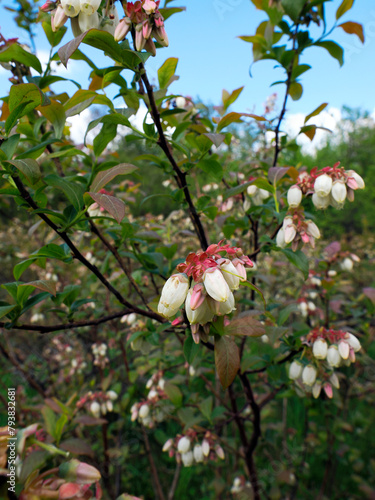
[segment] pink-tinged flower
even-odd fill
[[[317,376],[317,372],[316,368],[312,365],[306,365],[302,372],[302,380],[305,385],[311,386],[313,385],[315,381]]]
[[[361,348],[361,345],[357,337],[354,335],[350,333],[347,333],[345,337],[346,340],[350,346],[354,351],[354,352],[358,352]]]
[[[56,7],[56,2],[50,1],[52,0],[47,0],[42,6],[40,9],[42,11],[47,13],[53,11]]]
[[[213,317],[215,313],[209,308],[208,299],[203,296],[203,300],[194,310],[191,308],[191,304],[193,296],[193,289],[190,289],[188,292],[185,303],[185,309],[187,317],[191,325],[195,325],[199,324],[203,325],[211,321],[212,321]]]
[[[80,4],[80,0],[61,0],[61,5],[67,17],[74,17],[78,15],[80,11],[81,6]]]
[[[343,180],[337,180],[333,182],[333,184],[331,194],[333,198],[337,203],[342,204],[343,204],[347,196],[347,191],[346,186]]]
[[[203,284],[199,283],[195,285],[194,286],[191,290],[190,308],[194,311],[196,309],[204,302],[206,295],[207,295]]]
[[[331,191],[333,183],[332,178],[328,175],[324,173],[324,174],[318,176],[315,181],[314,184],[314,191],[317,195],[321,197],[325,197],[329,195]]]
[[[314,398],[317,399],[319,396],[321,392],[321,387],[322,387],[320,382],[315,382],[315,383],[312,388],[312,393]]]
[[[61,464],[59,468],[59,477],[63,478],[70,482],[74,482],[78,484],[91,484],[96,482],[100,480],[101,476],[99,471],[94,467],[90,465],[80,461],[76,459],[73,459],[68,462]]]
[[[297,361],[293,361],[290,366],[289,369],[289,377],[291,380],[295,380],[299,378],[300,377],[302,373],[303,367],[301,363]]]
[[[245,281],[247,280],[247,276],[246,269],[244,265],[239,258],[234,258],[232,262],[236,270],[236,273],[239,277],[240,275],[240,281]]]
[[[55,32],[65,24],[68,19],[68,17],[65,13],[64,9],[59,5],[58,5],[55,12],[51,15],[51,27],[53,32]]]
[[[131,28],[132,24],[131,20],[129,18],[125,17],[126,18],[121,19],[115,30],[114,37],[115,41],[117,42],[123,40],[129,32]]]
[[[147,18],[142,24],[142,29],[143,37],[147,40],[151,35],[152,30],[152,26],[149,20]]]
[[[174,442],[175,441],[171,438],[167,440],[164,445],[162,449],[163,452],[169,451],[173,446]]]
[[[331,345],[328,350],[327,355],[327,361],[329,365],[333,367],[337,367],[340,366],[342,359],[336,345]]]
[[[72,499],[76,498],[79,493],[80,496],[81,490],[81,485],[75,484],[77,483],[64,483],[59,489],[59,500]]]
[[[169,46],[169,42],[167,34],[164,25],[163,25],[159,27],[156,26],[153,30],[152,35],[156,40],[158,43],[164,47],[168,47]]]
[[[142,51],[144,48],[146,41],[146,40],[143,35],[143,25],[144,24],[140,23],[136,25],[135,32],[135,46],[137,51]]]
[[[323,196],[325,197],[319,196],[317,193],[313,193],[312,197],[312,201],[316,209],[317,208],[318,210],[322,210],[327,209],[330,204],[330,196]]]
[[[175,274],[170,277],[164,285],[158,307],[158,312],[164,316],[169,318],[175,315],[185,300],[189,289],[189,281],[188,277],[184,274]]]
[[[328,347],[327,343],[324,339],[320,338],[319,338],[314,342],[313,347],[313,353],[316,358],[321,360],[325,359],[327,355]]]
[[[329,383],[325,383],[324,386],[324,391],[326,394],[328,398],[332,399],[333,395],[333,392],[332,387]]]
[[[226,302],[230,294],[230,290],[228,285],[221,272],[218,268],[208,268],[204,274],[203,279],[204,284],[207,292],[213,299],[219,302]]]
[[[145,44],[145,50],[151,54],[154,58],[156,55],[156,48],[155,44],[151,38],[148,38]]]
[[[215,447],[215,451],[217,456],[221,459],[224,460],[225,458],[225,454],[223,448],[219,445],[217,444]]]
[[[154,14],[157,9],[157,5],[154,1],[150,0],[145,0],[142,6],[147,15],[149,15]]]
[[[307,233],[311,236],[316,239],[319,239],[320,237],[320,233],[319,229],[316,224],[312,221],[310,220],[306,220],[307,226]]]
[[[81,12],[86,13],[84,14],[90,15],[94,14],[98,9],[100,5],[101,1],[102,0],[80,0],[80,8]]]
[[[349,170],[345,173],[350,176],[349,177],[347,183],[349,187],[355,190],[356,189],[364,189],[365,187],[365,183],[362,177],[353,170]],[[355,188],[354,185],[349,182],[352,178],[355,182],[356,186]]]
[[[302,192],[299,186],[297,185],[293,185],[295,186],[290,187],[287,194],[287,198],[288,204],[291,208],[295,208],[299,206],[302,200]]]
[[[220,259],[218,262],[224,278],[228,285],[231,290],[237,290],[239,287],[240,282],[240,278],[238,277],[236,268],[235,267],[232,262],[228,259],[223,259],[222,263]]]

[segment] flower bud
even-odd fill
[[[169,42],[167,34],[164,25],[160,27],[155,27],[152,32],[152,36],[156,39],[158,43],[164,47],[168,47],[169,46]]]
[[[298,305],[298,306],[303,317],[307,317],[308,315],[308,307],[306,302],[300,302]]]
[[[145,44],[145,50],[151,54],[154,58],[156,55],[156,48],[155,44],[151,38],[148,38]]]
[[[96,12],[100,6],[101,0],[80,0],[80,11],[90,16]]]
[[[321,197],[325,197],[329,195],[331,191],[333,183],[332,178],[326,174],[325,173],[317,177],[314,183],[314,191],[317,195]]]
[[[333,386],[337,389],[341,388],[340,387],[339,380],[336,374],[334,372],[330,377],[330,381]]]
[[[247,193],[250,197],[251,196],[255,195],[258,189],[256,185],[249,185],[247,188]]]
[[[204,274],[203,279],[204,284],[207,292],[213,299],[219,302],[223,302],[227,301],[230,294],[230,290],[228,285],[219,268],[208,268]]]
[[[194,459],[192,450],[181,454],[181,458],[183,463],[185,467],[190,467],[193,463],[193,459]]]
[[[300,204],[302,200],[302,192],[299,186],[295,185],[295,186],[290,187],[287,194],[287,199],[289,207],[294,208],[298,207]]]
[[[146,404],[143,404],[139,410],[139,417],[142,419],[144,419],[148,417],[149,416],[150,410],[149,406]]]
[[[352,271],[353,267],[353,261],[348,257],[346,257],[340,265],[341,269],[348,272]]]
[[[336,345],[332,345],[328,348],[327,357],[327,361],[330,366],[334,367],[338,367],[341,363],[341,359],[342,359],[339,353],[338,349]]]
[[[227,301],[223,302],[219,302],[209,298],[208,301],[208,306],[214,315],[223,316],[229,314],[234,310],[235,310],[235,302],[233,293],[230,291]]]
[[[196,444],[194,447],[193,452],[194,460],[198,463],[203,462],[204,458],[204,457],[201,444]]]
[[[204,285],[201,283],[197,283],[199,284],[194,285],[194,287],[189,290],[188,294],[190,294],[190,307],[193,311],[197,309],[200,305],[201,306],[204,301],[206,296],[206,291],[205,293]]]
[[[191,288],[188,292],[185,303],[185,309],[187,317],[191,325],[204,324],[208,323],[213,319],[214,313],[209,306],[208,299],[204,297],[204,301],[194,310],[191,309],[192,290]]]
[[[344,340],[341,340],[338,345],[338,350],[340,355],[344,360],[349,358],[349,354],[350,348],[349,343]]]
[[[184,109],[187,103],[185,97],[181,96],[178,96],[175,101],[176,103],[176,107],[179,108]]]
[[[204,439],[202,443],[202,451],[204,456],[207,457],[209,456],[210,450],[210,445],[208,440]]]
[[[106,415],[107,411],[107,407],[105,403],[103,402],[100,406],[101,411],[102,415]]]
[[[129,18],[125,17],[126,18],[121,19],[115,30],[114,37],[115,41],[118,42],[124,39],[129,32],[131,28],[132,24],[131,20]]]
[[[158,307],[158,312],[164,316],[169,318],[175,315],[182,304],[185,300],[189,289],[189,281],[188,277],[184,274],[175,274],[170,277],[165,284],[162,290],[161,296]]]
[[[154,1],[150,0],[145,0],[142,6],[147,15],[149,15],[154,14],[157,9],[157,5]]]
[[[223,449],[220,445],[216,445],[215,448],[216,455],[221,459],[224,460],[225,458],[225,454]]]
[[[293,241],[296,235],[296,228],[291,217],[285,217],[283,222],[284,236],[285,243],[287,244]]]
[[[357,185],[357,189],[364,189],[365,187],[365,183],[362,177],[353,170],[346,171],[346,173],[350,175],[350,177],[354,178],[355,181]]]
[[[243,263],[237,258],[232,260],[232,262],[236,270],[236,274],[240,276],[240,281],[246,281],[247,279],[247,274],[246,269]]]
[[[42,5],[43,6],[39,9],[44,12],[49,12],[53,11],[56,7],[56,2],[50,1],[52,0],[48,0]]]
[[[332,387],[329,383],[325,383],[324,386],[324,390],[328,398],[332,399],[333,395],[333,392]]]
[[[313,193],[312,197],[312,201],[316,209],[321,210],[325,209],[329,206],[330,202],[330,197],[328,196],[320,196],[316,193]]]
[[[118,397],[117,393],[115,391],[111,390],[106,393],[109,398],[113,401],[117,399]]]
[[[319,396],[321,391],[321,387],[322,387],[320,382],[315,382],[315,383],[312,388],[312,393],[314,398],[317,399]]]
[[[324,339],[320,338],[319,338],[314,342],[313,347],[313,354],[316,358],[321,360],[325,359],[327,355],[328,347],[327,343]]]
[[[81,493],[83,493],[82,490],[82,486],[78,484],[69,482],[70,483],[65,483],[61,485],[58,491],[59,491],[59,500],[71,499],[76,498],[82,498]],[[35,498],[34,496],[32,497],[26,496],[28,497],[22,497],[22,494],[20,498],[30,499],[28,498]]]
[[[237,271],[235,267],[232,262],[228,259],[225,259],[225,263],[224,261],[220,266],[220,268],[222,271],[223,276],[228,285],[231,290],[237,290],[239,287],[240,279],[237,275]]]
[[[301,375],[303,367],[301,363],[299,361],[295,361],[295,359],[291,364],[289,368],[289,378],[293,380],[294,380],[298,379]]]
[[[285,241],[285,232],[283,228],[284,227],[281,227],[278,232],[276,236],[276,245],[280,248],[285,248],[287,244]]]
[[[146,41],[143,34],[143,25],[144,24],[140,23],[136,25],[135,34],[135,46],[137,51],[142,51],[145,45]]]
[[[59,5],[58,5],[55,12],[51,15],[51,27],[53,32],[55,32],[64,25],[68,18],[68,17],[65,13],[64,9]]]
[[[344,181],[340,180],[337,180],[333,182],[332,190],[331,194],[333,198],[337,203],[342,204],[343,204],[347,196],[347,190]]]
[[[59,468],[59,477],[63,478],[69,482],[73,482],[79,484],[91,484],[100,480],[101,476],[100,472],[94,467],[85,463],[81,462],[77,459],[73,459],[68,462],[61,464]]]
[[[316,368],[312,365],[308,365],[303,369],[302,376],[302,380],[305,385],[311,386],[313,385],[315,381],[317,376],[317,372]]]
[[[106,403],[106,407],[108,412],[112,412],[113,410],[113,404],[111,400],[108,400]]]
[[[91,403],[90,407],[90,411],[95,418],[99,418],[100,416],[100,406],[98,402],[95,401]]]
[[[357,337],[350,333],[347,333],[345,337],[347,342],[354,351],[354,352],[358,352],[361,348],[361,345]]]
[[[312,221],[311,220],[307,220],[307,233],[313,237],[317,239],[321,238],[320,237],[320,233],[319,229],[316,224]]]
[[[175,441],[171,438],[167,440],[164,445],[162,449],[163,452],[168,451],[173,447],[174,442]]]
[[[187,453],[190,449],[190,447],[191,443],[189,438],[185,436],[182,436],[178,442],[177,449],[179,453],[183,454]]]
[[[80,11],[80,0],[61,0],[61,5],[67,17],[74,17],[78,15]]]

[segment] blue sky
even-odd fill
[[[271,82],[282,78],[281,70],[274,69],[271,61],[261,61],[252,66],[252,79],[248,73],[252,61],[251,44],[241,41],[237,36],[254,34],[256,27],[265,17],[257,10],[249,0],[176,0],[171,4],[177,6],[187,4],[186,12],[172,16],[166,23],[170,44],[169,48],[159,50],[158,55],[147,63],[151,78],[155,78],[158,67],[169,57],[179,57],[177,73],[181,78],[170,88],[173,92],[200,98],[206,103],[219,104],[222,89],[232,90],[244,85],[245,89],[233,108],[237,111],[251,111],[261,113],[267,96],[276,91],[281,99],[283,86],[270,87]],[[298,102],[290,102],[288,108],[290,113],[308,113],[323,102],[328,102],[329,106],[340,108],[344,105],[363,108],[373,112],[375,105],[375,96],[373,89],[375,74],[374,56],[375,46],[375,3],[371,0],[357,0],[352,10],[343,17],[342,21],[353,20],[363,24],[367,40],[363,46],[356,37],[345,34],[341,29],[335,30],[332,37],[345,48],[346,62],[342,68],[323,49],[313,48],[302,62],[311,64],[314,68],[301,77],[305,92]],[[19,37],[22,42],[29,43],[26,34],[16,26],[8,12],[4,11],[4,5],[12,6],[12,0],[2,0],[0,22],[2,34],[7,38]],[[81,63],[73,62],[67,75],[79,81],[83,86],[88,85],[88,73]],[[44,58],[48,48],[44,34],[38,26],[37,45],[39,56]],[[105,58],[93,49],[81,45],[86,54],[91,56],[99,66],[105,66]],[[327,18],[333,21],[335,11],[342,0],[334,0],[327,5]],[[1,71],[0,91],[3,96],[7,91],[6,73]],[[62,42],[67,43],[72,36],[70,30]],[[55,90],[63,90],[57,86]]]

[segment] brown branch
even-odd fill
[[[159,500],[165,500],[165,497],[160,484],[158,473],[152,454],[148,437],[146,432],[143,426],[142,425],[142,430],[144,441],[145,447],[149,462],[155,486],[156,491],[159,498]]]
[[[181,469],[181,463],[177,463],[173,479],[168,495],[168,500],[173,500],[178,483]]]
[[[158,143],[169,161],[175,173],[175,179],[179,188],[183,190],[185,198],[189,208],[189,215],[203,250],[206,250],[208,246],[207,238],[199,215],[196,210],[190,194],[186,179],[186,173],[181,171],[172,154],[170,146],[165,136],[160,117],[160,114],[156,104],[152,87],[148,79],[144,65],[140,63],[141,78],[147,93],[149,104],[149,109],[153,120],[159,135]]]
[[[296,355],[302,351],[302,348],[299,349],[295,351],[292,351],[286,356],[280,360],[276,363],[278,365],[283,364],[291,359]],[[267,366],[257,369],[244,371],[246,372],[243,373],[247,375],[249,374],[253,374],[265,372],[267,370]]]
[[[58,227],[46,214],[39,212],[37,215],[60,236],[70,249],[74,257],[90,270],[117,299],[120,303],[134,312],[158,321],[162,323],[166,321],[160,315],[151,311],[146,311],[135,306],[134,306],[125,299],[118,290],[114,288],[108,280],[104,276],[95,265],[91,264],[80,252],[69,237],[65,231],[61,231]],[[19,191],[22,198],[27,202],[29,206],[35,210],[39,210],[40,208],[34,201],[18,176],[14,175],[12,177]]]

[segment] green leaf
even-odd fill
[[[67,30],[67,27],[63,26],[59,28],[56,32],[53,32],[50,21],[49,22],[45,21],[41,23],[46,36],[49,42],[52,47],[56,47],[61,41],[65,34]]]
[[[55,174],[50,174],[43,179],[50,186],[55,187],[62,190],[77,211],[79,211],[83,208],[84,204],[83,195],[84,191],[83,187],[70,181],[64,179]]]
[[[304,122],[305,123],[311,118],[318,115],[322,111],[325,109],[328,104],[329,103],[323,103],[319,106],[313,111],[310,114],[306,115]]]
[[[139,168],[131,164],[127,163],[122,163],[103,171],[99,172],[94,179],[91,186],[91,192],[95,193],[101,190],[106,184],[119,175],[126,175],[132,173]]]
[[[108,97],[104,95],[98,94],[94,91],[90,90],[79,89],[64,105],[66,116],[73,116],[79,113],[88,107],[91,103],[96,104],[103,105],[107,105],[111,110],[115,110],[112,101]]]
[[[266,302],[263,294],[261,290],[254,284],[248,281],[241,281],[241,283],[240,284],[250,288],[256,292],[261,297],[265,308],[266,308]]]
[[[95,156],[99,157],[100,155],[105,149],[110,142],[116,137],[117,131],[117,124],[113,123],[104,123],[100,131],[95,138],[93,144],[94,152]]]
[[[28,259],[21,262],[15,265],[13,269],[13,274],[15,279],[18,280],[26,269],[28,269],[33,262],[37,259],[33,258],[35,259]]]
[[[235,90],[230,94],[228,92],[224,91],[223,92],[223,96],[222,101],[223,99],[224,110],[227,110],[228,107],[235,102],[243,90],[244,88],[243,86]]]
[[[62,414],[57,421],[56,424],[54,431],[54,435],[56,442],[57,445],[59,445],[65,424],[68,422],[68,417],[64,414]]]
[[[119,224],[120,224],[125,216],[125,211],[126,207],[123,201],[113,196],[108,195],[103,193],[96,193],[91,192],[87,193],[92,197],[92,199],[113,216]]]
[[[283,308],[280,313],[278,319],[278,325],[281,326],[286,322],[292,312],[294,312],[298,310],[298,306],[295,304],[289,304],[289,305]]]
[[[301,84],[298,82],[295,81],[291,83],[289,88],[289,92],[288,92],[292,99],[295,101],[299,100],[301,97],[303,92],[303,88]]]
[[[20,136],[19,134],[13,134],[13,135],[4,140],[2,144],[0,149],[5,153],[7,160],[11,160],[15,152],[19,142]]]
[[[4,317],[5,316],[10,312],[17,306],[15,305],[11,305],[7,306],[0,306],[0,318]]]
[[[299,269],[303,274],[305,279],[309,278],[308,277],[309,271],[309,263],[308,259],[304,253],[300,250],[293,252],[293,250],[285,248],[281,250],[291,263]]]
[[[212,421],[213,398],[212,396],[211,396],[210,396],[205,399],[199,404],[199,408],[204,417],[210,422]]]
[[[29,454],[23,461],[21,472],[19,477],[19,481],[23,484],[32,473],[33,472],[43,467],[50,455],[47,451],[41,450],[37,450]]]
[[[0,52],[0,62],[7,62],[16,61],[34,69],[39,73],[42,73],[42,69],[41,64],[38,58],[33,54],[25,50],[17,43],[12,44],[7,46],[2,50]]]
[[[265,190],[271,193],[272,195],[274,192],[274,187],[264,178],[261,177],[251,182],[251,184],[256,186],[261,189]]]
[[[355,0],[343,0],[341,4],[338,8],[336,12],[336,20],[337,20],[341,17],[348,11],[352,8],[354,1]]]
[[[240,367],[240,357],[238,348],[233,339],[227,336],[223,336],[219,337],[215,337],[215,366],[223,389],[226,389],[233,381],[237,374]]]
[[[344,61],[343,57],[344,53],[342,47],[335,42],[333,41],[322,41],[318,42],[315,42],[314,45],[322,47],[326,49],[333,58],[337,59],[341,67],[343,65]]]
[[[166,394],[168,398],[172,403],[173,405],[177,407],[181,407],[183,396],[179,388],[175,385],[169,382],[166,382],[163,390]]]
[[[50,139],[42,142],[20,154],[17,157],[17,159],[21,159],[28,158],[37,159],[45,150],[48,145],[53,143],[56,142],[56,139]]]
[[[10,112],[11,112],[18,106],[23,103],[28,103],[24,108],[21,116],[25,115],[38,106],[43,104],[49,100],[43,93],[36,85],[31,83],[24,84],[12,85],[10,91],[9,96],[9,100],[8,104]]]
[[[229,198],[237,195],[243,192],[247,189],[248,186],[252,185],[252,182],[250,181],[231,188],[223,193],[223,200],[225,200]]]
[[[36,184],[41,178],[41,174],[39,164],[35,160],[30,158],[25,159],[7,160],[7,162],[11,164],[19,170],[27,179],[32,185]]]
[[[5,125],[5,130],[6,134],[10,134],[9,133],[16,124],[19,118],[20,118],[25,115],[24,109],[32,102],[30,101],[25,101],[20,104],[13,109],[6,120]]]
[[[36,252],[31,255],[33,256],[42,257],[55,259],[64,261],[71,257],[70,256],[70,255],[65,252],[64,247],[65,246],[61,246],[51,243],[41,248]]]
[[[306,2],[305,0],[283,0],[281,1],[282,7],[283,7],[285,12],[293,21],[297,21],[299,17]]]
[[[184,355],[187,361],[190,365],[193,364],[195,358],[200,350],[199,345],[195,344],[191,335],[188,335],[185,340],[183,347],[183,349]]]
[[[54,128],[56,138],[61,139],[62,135],[65,124],[66,117],[64,108],[62,104],[57,101],[51,100],[51,104],[44,106],[39,106],[38,111],[50,122],[51,122]]]
[[[268,121],[264,117],[252,114],[245,113],[241,113],[231,112],[226,115],[222,117],[218,124],[216,131],[217,133],[219,132],[224,128],[228,126],[233,123],[242,121],[241,117],[248,117],[253,118],[258,121]]]
[[[167,88],[170,83],[171,78],[174,76],[178,62],[178,58],[177,58],[171,57],[173,58],[168,58],[158,70],[158,78],[160,90],[161,89]]]
[[[203,135],[207,137],[217,148],[223,143],[225,139],[225,135],[224,134],[210,133],[204,133]]]
[[[213,180],[220,183],[223,177],[223,169],[221,165],[217,160],[213,159],[209,158],[211,159],[200,160],[202,161],[198,162],[197,167],[199,168],[208,174]]]
[[[51,295],[56,296],[56,282],[55,282],[51,280],[38,280],[31,282],[23,284],[19,286],[30,286],[41,290],[50,293]]]

